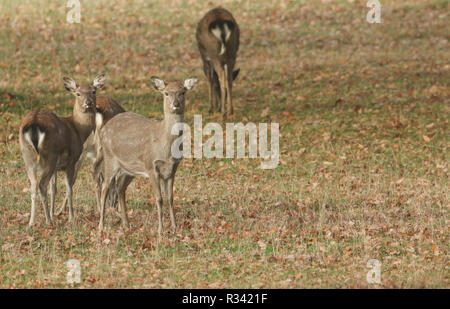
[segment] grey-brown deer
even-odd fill
[[[125,111],[116,101],[108,97],[102,96],[96,97],[96,123],[99,127],[94,130],[85,142],[83,151],[75,167],[75,178],[78,173],[78,171],[86,157],[90,158],[94,163],[98,155],[98,133],[101,126],[105,124],[116,115]],[[98,169],[98,173],[94,171],[93,177],[97,187],[96,193],[97,201],[97,205],[100,205],[100,198],[99,194],[101,191],[101,186],[103,179],[102,169]],[[117,198],[116,190],[111,190],[109,196],[109,203],[112,207],[116,204]],[[61,214],[67,207],[68,201],[67,197],[66,197],[61,208],[57,213],[57,215]],[[56,186],[56,178],[55,177],[51,180],[52,186]],[[97,211],[100,211],[99,206]]]
[[[63,77],[64,87],[75,96],[75,100],[72,115],[68,117],[59,117],[46,109],[38,109],[29,113],[22,122],[19,134],[20,145],[26,169],[31,185],[31,212],[29,224],[29,228],[32,228],[35,222],[36,206],[36,199],[38,191],[41,199],[47,224],[53,224],[54,209],[56,190],[56,171],[65,171],[66,195],[69,207],[69,221],[73,223],[72,189],[76,176],[76,165],[82,152],[84,143],[95,127],[96,91],[104,86],[105,75],[101,74],[95,78],[92,85],[86,84],[78,86],[74,80],[67,77]],[[47,193],[49,180],[54,177],[50,194],[51,204],[49,211]]]
[[[203,69],[209,84],[209,92],[210,112],[220,111],[225,119],[228,114],[233,114],[232,95],[232,82],[237,77],[239,70],[233,72],[239,47],[239,41],[240,31],[238,25],[230,12],[223,8],[219,7],[208,11],[205,16],[199,21],[196,32],[196,37],[203,64]]]
[[[127,187],[135,177],[148,177],[156,199],[158,218],[158,234],[161,238],[162,228],[162,213],[163,199],[161,193],[161,180],[163,183],[164,191],[168,201],[171,222],[174,233],[176,232],[176,224],[173,206],[173,192],[174,176],[181,158],[174,157],[171,150],[173,142],[180,136],[172,135],[172,128],[178,123],[182,123],[184,118],[185,104],[185,93],[193,88],[198,78],[189,78],[183,82],[171,82],[167,83],[154,75],[151,79],[155,88],[163,94],[164,100],[164,120],[149,119],[134,113],[129,112],[121,113],[109,121],[99,132],[100,142],[100,150],[96,165],[103,161],[104,177],[101,196],[101,207],[99,227],[100,232],[104,226],[106,195],[115,181],[123,226],[126,230],[129,226],[125,196]]]

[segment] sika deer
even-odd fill
[[[232,94],[232,82],[237,77],[239,70],[233,71],[239,47],[239,39],[240,33],[238,25],[230,12],[225,9],[219,7],[211,10],[201,19],[197,26],[196,37],[203,64],[203,69],[209,83],[209,90],[210,112],[221,110],[224,119],[228,113],[233,115]]]
[[[105,124],[112,118],[118,114],[126,111],[117,103],[117,102],[110,98],[103,96],[99,96],[96,100],[96,123],[100,126]],[[77,175],[78,171],[86,157],[90,158],[93,162],[96,160],[98,151],[98,133],[100,128],[96,128],[94,132],[89,136],[84,145],[83,151],[75,167],[75,175]],[[98,173],[94,173],[93,177],[97,187],[97,205],[100,206],[100,198],[101,186],[103,179],[103,175],[100,168]],[[115,190],[111,190],[109,197],[109,204],[113,207],[117,201],[117,195]],[[67,207],[67,198],[65,198],[63,205],[57,213],[57,215],[61,214]],[[52,185],[56,186],[55,177],[52,181]],[[100,211],[99,206],[97,211]]]
[[[62,118],[47,110],[38,109],[31,112],[25,117],[21,125],[19,135],[20,145],[27,172],[31,185],[31,196],[32,204],[29,228],[33,227],[35,219],[36,207],[36,195],[39,189],[47,224],[52,224],[56,191],[56,171],[65,171],[66,193],[69,206],[69,221],[73,222],[72,189],[76,176],[75,166],[82,152],[83,144],[95,127],[96,90],[103,87],[106,76],[102,74],[95,78],[92,85],[85,85],[78,86],[74,80],[67,77],[63,78],[65,88],[76,96],[72,116]],[[51,207],[49,212],[48,206],[47,191],[49,180],[54,177],[51,192]]]
[[[197,82],[196,78],[185,79],[184,83],[178,82],[166,82],[156,77],[151,78],[155,88],[164,94],[164,120],[149,119],[137,114],[129,112],[119,114],[108,122],[99,132],[101,148],[99,154],[98,162],[104,161],[104,179],[101,197],[101,209],[99,227],[100,232],[104,227],[105,203],[108,192],[115,181],[119,199],[119,207],[121,211],[122,223],[125,229],[129,227],[125,197],[126,188],[136,176],[149,178],[155,195],[158,214],[158,235],[161,236],[162,228],[162,214],[161,209],[163,202],[161,192],[160,181],[164,180],[164,189],[168,202],[171,222],[174,234],[176,230],[175,217],[173,207],[173,186],[175,173],[181,159],[174,158],[171,152],[171,146],[178,136],[171,134],[172,127],[178,123],[182,123],[185,109],[185,100],[184,95],[187,90],[191,90]]]

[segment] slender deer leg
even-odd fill
[[[75,182],[78,174],[78,172],[86,156],[86,152],[84,151],[83,151],[80,156],[75,166],[75,169],[73,182]],[[56,213],[57,217],[58,216],[67,209],[68,203],[68,197],[66,192],[66,194],[63,203],[61,207]]]
[[[97,153],[97,157],[94,163],[93,174],[94,179],[96,182],[97,188],[97,209],[100,214],[101,210],[101,203],[102,189],[102,185],[104,182],[104,156],[100,146],[98,146]]]
[[[176,223],[173,205],[173,193],[174,175],[173,177],[164,182],[164,187],[169,206],[170,218],[172,226],[173,232],[175,235],[176,231]]]
[[[227,111],[229,115],[233,114],[232,97],[232,72],[228,70],[228,65],[225,65],[224,71],[225,71],[226,92],[227,96]]]
[[[119,202],[119,206],[121,213],[122,224],[124,229],[128,229],[129,227],[129,222],[127,214],[126,200],[125,197],[126,189],[133,179],[133,177],[125,175],[122,175],[117,181],[117,185],[116,185],[118,196]]]
[[[221,110],[223,118],[226,118],[227,113],[226,110],[226,78],[225,71],[219,64],[217,68],[216,66],[220,87]]]
[[[63,202],[61,207],[60,208],[56,213],[56,216],[58,216],[64,212],[67,208],[68,201],[67,196],[68,195],[66,195]]]
[[[111,188],[110,188],[107,199],[107,204],[117,210],[119,210],[120,205],[118,205],[118,194],[117,187],[117,183],[116,181],[116,185]]]
[[[104,226],[105,208],[106,201],[111,185],[113,185],[114,180],[115,176],[113,175],[108,175],[104,174],[105,178],[102,185],[101,206],[100,212],[99,231],[100,232],[102,231]]]
[[[48,224],[53,224],[53,222],[50,216],[48,205],[48,198],[47,194],[48,186],[50,180],[54,172],[53,170],[45,170],[39,182],[39,189],[41,200],[44,210],[47,225]]]
[[[101,198],[102,188],[103,178],[103,174],[99,174],[97,177],[96,182],[96,192],[97,210],[100,214],[101,208]]]
[[[32,201],[31,208],[30,220],[29,222],[28,229],[31,229],[33,226],[35,221],[36,209],[36,198],[38,191],[38,185],[34,171],[32,171],[28,173],[31,185],[31,203]]]
[[[50,216],[53,220],[54,216],[55,204],[55,199],[57,191],[57,173],[55,170],[55,172],[53,175],[53,176],[50,181]]]
[[[159,176],[152,176],[150,178],[151,180],[151,184],[153,191],[155,195],[155,200],[157,205],[158,219],[158,236],[161,238],[163,222],[162,221],[162,211],[163,201],[161,193],[160,181]]]
[[[66,195],[67,200],[68,198],[69,214],[69,222],[73,222],[74,217],[73,208],[73,202],[72,198],[73,192],[73,185],[75,181],[76,176],[74,175],[74,171],[75,170],[69,169],[65,171]]]
[[[214,91],[213,86],[214,86],[212,82],[213,78],[213,68],[210,62],[206,60],[203,60],[203,69],[206,77],[207,77],[209,88],[209,102],[210,104],[209,113],[213,113],[215,109],[213,98]]]
[[[212,74],[213,76],[213,80],[212,78],[213,86],[213,99],[214,107],[215,111],[220,112],[221,108],[220,89],[220,85],[217,73],[214,70]]]

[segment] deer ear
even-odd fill
[[[197,77],[191,77],[193,78],[189,78],[184,81],[184,87],[188,90],[194,89],[193,88],[194,86],[198,81]]]
[[[154,76],[153,76],[150,78],[154,86],[154,88],[160,91],[163,91],[165,89],[166,85],[166,84],[163,80],[158,77]]]
[[[67,77],[63,77],[62,79],[64,84],[64,86],[67,91],[74,92],[78,87],[75,81],[71,78]]]
[[[233,82],[237,77],[240,71],[240,69],[238,69],[234,71],[233,70],[232,77]]]
[[[106,80],[106,75],[104,74],[100,74],[95,78],[93,82],[93,86],[97,89],[100,89],[104,87]]]

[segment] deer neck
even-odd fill
[[[76,129],[80,137],[82,143],[84,143],[95,127],[95,113],[93,112],[83,112],[77,103],[75,102],[73,113],[73,114],[71,118],[72,122]]]
[[[171,134],[173,126],[178,123],[182,123],[184,120],[184,114],[177,114],[166,112],[165,111],[164,117],[163,124],[165,139],[170,141],[170,146],[178,137],[177,135],[173,135]]]

